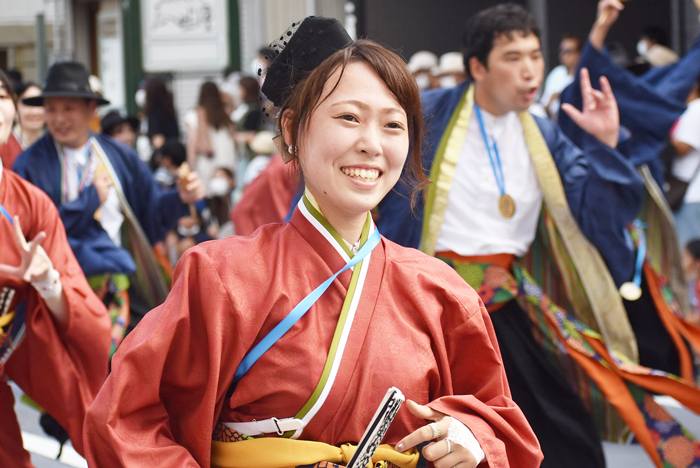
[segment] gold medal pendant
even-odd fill
[[[625,299],[629,301],[636,301],[641,297],[642,293],[641,287],[633,282],[625,282],[619,289],[620,295]]]
[[[499,211],[503,217],[508,219],[513,217],[515,213],[515,205],[514,201],[511,196],[507,194],[503,194],[499,199]]]

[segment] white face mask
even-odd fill
[[[179,235],[183,237],[193,237],[200,233],[201,229],[199,225],[194,225],[194,226],[187,228],[182,226],[178,226],[177,230]]]
[[[636,47],[637,53],[641,56],[645,56],[648,51],[648,46],[645,40],[641,40],[637,43]]]
[[[455,77],[451,75],[447,75],[440,78],[440,87],[443,88],[451,88],[456,86],[457,82]]]
[[[136,105],[140,108],[144,108],[146,101],[146,93],[145,89],[138,89],[135,94],[135,101]]]
[[[163,167],[159,167],[154,173],[153,178],[159,183],[165,186],[171,186],[175,184],[175,178],[167,169]]]
[[[417,86],[418,86],[419,90],[425,90],[429,88],[430,84],[430,78],[427,74],[423,73],[421,73],[415,77]]]
[[[217,197],[226,195],[229,190],[229,186],[228,181],[224,178],[216,177],[211,179],[208,185],[208,189],[210,194]]]

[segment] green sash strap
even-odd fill
[[[358,283],[362,269],[367,260],[363,260],[354,267],[344,302],[341,311],[326,362],[319,381],[314,391],[308,401],[294,417],[302,420],[306,423],[319,410],[321,394],[329,392],[334,380],[329,379],[335,362],[337,366],[342,355],[342,349],[339,356],[339,347],[343,334],[350,332],[345,328],[351,326],[352,322],[348,320],[354,298],[358,288]],[[314,218],[319,222],[344,250],[348,257],[352,258],[354,254],[347,244],[321,213],[320,209],[307,189],[303,199],[304,206]],[[360,239],[360,247],[367,241],[372,223],[369,212]],[[300,436],[301,430],[295,434],[290,431],[284,434],[285,437]]]
[[[680,308],[679,312],[686,318],[690,318],[692,314],[692,309],[689,303],[688,286],[682,268],[681,252],[684,246],[679,245],[674,218],[663,192],[651,175],[649,168],[645,165],[638,169],[645,183],[645,198],[638,218],[647,224],[647,258],[656,272],[664,277]]]
[[[346,341],[351,329],[371,257],[371,254],[353,267],[350,281],[333,337],[326,361],[318,383],[309,399],[298,412],[294,415],[294,419],[301,419],[305,425],[314,417],[323,404],[334,383],[345,348]],[[299,204],[299,208],[303,215],[318,223],[315,227],[320,230],[321,234],[343,251],[350,258],[354,258],[354,253],[348,245],[322,214],[318,205],[311,194],[307,189]],[[360,246],[364,245],[369,237],[372,224],[371,214],[367,212],[367,216],[360,238]],[[285,432],[282,437],[297,439],[301,434],[304,428]],[[214,435],[216,441],[216,431]]]
[[[91,138],[95,153],[107,172],[116,190],[124,218],[124,230],[129,250],[135,261],[137,268],[132,278],[131,284],[138,293],[146,302],[149,308],[154,308],[164,302],[169,292],[169,286],[166,281],[162,270],[155,257],[152,246],[141,226],[124,193],[119,179],[108,157],[95,138]]]

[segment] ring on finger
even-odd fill
[[[449,439],[445,439],[447,443],[447,453],[445,454],[449,454],[451,451],[451,446],[450,441]]]
[[[439,438],[441,434],[440,430],[438,426],[435,422],[433,422],[428,425],[432,430],[433,434],[432,433],[433,437],[431,438],[435,439]]]

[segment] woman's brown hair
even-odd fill
[[[230,119],[225,110],[220,91],[217,85],[211,81],[207,81],[201,85],[198,102],[198,105],[204,109],[209,124],[217,130],[224,128],[229,128],[232,124]]]
[[[409,139],[409,153],[404,169],[404,176],[401,180],[413,187],[412,194],[412,204],[414,204],[417,196],[423,193],[429,182],[422,168],[421,161],[421,143],[424,125],[422,116],[419,92],[414,78],[404,62],[398,55],[369,40],[357,40],[329,57],[312,71],[293,88],[289,96],[280,107],[280,117],[287,112],[291,137],[286,145],[297,146],[299,135],[308,124],[311,115],[320,104],[324,86],[332,74],[340,67],[341,74],[330,92],[324,99],[328,98],[336,89],[348,64],[354,62],[364,62],[373,68],[395,97],[407,116]]]
[[[153,77],[147,80],[145,87],[146,95],[146,102],[143,111],[146,115],[155,110],[160,110],[169,115],[175,116],[175,111],[172,94],[168,90],[165,81],[159,77]]]
[[[4,71],[0,68],[0,87],[5,89],[15,105],[15,110],[17,104],[16,100],[17,96],[15,94],[12,86],[8,77]]]
[[[239,81],[239,85],[242,91],[241,100],[246,103],[255,103],[259,101],[260,95],[260,86],[258,82],[255,78],[247,76],[243,76]]]

